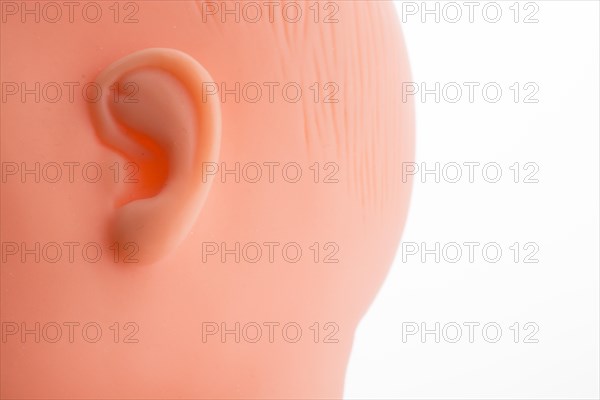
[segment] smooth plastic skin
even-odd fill
[[[5,398],[340,398],[343,394],[344,376],[355,330],[382,283],[393,260],[407,213],[411,181],[402,181],[402,163],[414,160],[414,123],[412,103],[401,101],[401,82],[410,80],[407,56],[391,1],[332,1],[337,10],[334,23],[314,22],[313,2],[299,2],[306,17],[297,23],[265,17],[255,23],[227,18],[197,1],[147,1],[136,3],[138,23],[114,23],[113,14],[93,24],[82,19],[24,23],[4,11],[0,37],[2,96],[0,121],[2,173],[1,208],[2,225],[0,397]],[[64,89],[57,102],[46,101],[49,96],[21,95],[23,81],[29,90],[53,81]],[[263,90],[262,100],[251,102],[249,93],[222,95],[222,82],[231,91],[237,84],[257,83]],[[239,176],[211,172],[215,163],[222,169],[261,165],[263,178],[255,183],[256,167]],[[96,183],[82,178],[82,168],[92,161],[101,166],[102,176]],[[99,102],[81,95],[82,85],[95,81],[103,90]],[[300,100],[283,99],[281,88],[291,82],[303,88]],[[86,243],[99,243],[103,255],[93,263],[94,245],[85,258],[82,254]],[[91,322],[102,328],[102,338],[93,343],[94,328],[82,336],[82,328]],[[223,336],[209,330],[224,325],[233,333],[237,323],[249,329]],[[51,162],[62,166],[62,179],[51,183],[49,166]],[[302,328],[302,337],[294,342],[294,328],[283,339],[282,328],[288,323]],[[35,173],[22,175],[24,167],[32,170],[40,162],[40,180],[35,182]],[[65,82],[78,82],[71,102]],[[55,263],[55,248],[44,245],[58,243],[63,255]],[[247,243],[259,244],[263,255],[255,262],[256,248]],[[63,335],[55,342],[55,324],[61,326]],[[237,245],[249,252],[226,253]],[[282,249],[291,242],[295,244],[284,258]],[[283,179],[283,166],[296,162]],[[262,336],[255,341],[255,327],[262,326]],[[267,84],[276,83],[272,102]],[[68,243],[78,242],[70,259]],[[215,242],[226,249],[213,255]],[[301,247],[302,257],[294,262],[296,248]],[[72,183],[65,163],[74,167]],[[137,183],[124,178],[132,170]],[[299,167],[303,177],[292,184]],[[212,94],[216,82],[220,93]],[[137,102],[123,101],[131,95]]]

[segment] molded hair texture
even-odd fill
[[[414,109],[412,100],[402,101],[402,77],[409,77],[407,57],[394,5],[385,1],[347,1],[341,6],[333,2],[335,12],[325,23],[325,11],[321,10],[320,23],[315,23],[311,8],[315,2],[307,0],[292,1],[301,6],[303,17],[297,23],[288,21],[279,14],[271,20],[266,14],[256,23],[227,24],[226,30],[222,18],[234,18],[222,13],[207,13],[210,1],[197,0],[200,18],[215,41],[234,42],[237,46],[227,50],[234,51],[247,46],[260,52],[265,46],[274,46],[269,52],[276,56],[261,62],[278,63],[282,82],[298,82],[303,89],[318,83],[320,97],[317,102],[313,92],[305,93],[301,99],[304,115],[304,139],[309,158],[327,160],[336,159],[345,161],[348,169],[348,190],[359,198],[365,212],[372,211],[383,216],[390,207],[395,208],[403,201],[408,201],[408,191],[402,189],[402,162],[413,158],[414,138],[402,132],[414,132]],[[270,24],[271,30],[258,30],[260,24]],[[281,1],[276,9],[279,13],[288,1]],[[343,76],[338,75],[340,68],[344,71]]]

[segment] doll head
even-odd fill
[[[274,2],[148,1],[142,2],[59,5],[55,10],[41,3],[2,2],[2,112],[0,121],[2,170],[1,394],[8,397],[189,398],[340,397],[355,328],[380,287],[392,262],[406,216],[411,183],[401,180],[401,165],[413,158],[413,108],[401,98],[401,83],[409,79],[408,61],[391,2]]]

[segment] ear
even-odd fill
[[[123,205],[116,205],[113,220],[110,225],[112,239],[120,244],[133,243],[140,248],[136,257],[140,263],[147,264],[158,260],[174,250],[189,232],[197,217],[209,192],[213,176],[203,177],[203,164],[218,162],[221,130],[221,111],[217,96],[206,96],[204,92],[206,84],[213,81],[209,74],[195,59],[180,51],[163,48],[154,48],[133,53],[117,61],[108,67],[97,77],[96,82],[100,87],[102,95],[99,101],[90,104],[92,122],[98,135],[103,142],[132,161],[145,165],[140,184],[142,188],[155,186],[153,196],[135,199]]]

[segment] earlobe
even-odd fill
[[[116,206],[111,228],[112,240],[121,243],[134,243],[140,249],[137,257],[140,263],[148,264],[158,260],[174,250],[188,233],[195,221],[210,190],[212,178],[202,178],[202,164],[218,161],[221,129],[220,105],[216,96],[204,96],[203,90],[207,82],[212,82],[210,75],[198,62],[185,53],[172,49],[157,48],[143,50],[126,56],[105,69],[96,80],[103,93],[112,93],[90,104],[92,123],[101,140],[113,149],[134,162],[146,165],[140,184],[149,188],[152,195]]]

